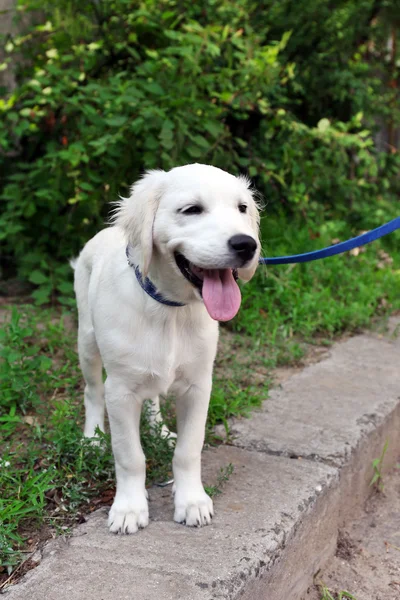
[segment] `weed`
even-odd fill
[[[382,471],[383,461],[387,451],[389,442],[390,441],[386,440],[380,456],[372,461],[372,465],[374,472],[373,476],[370,482],[370,486],[374,485],[378,491],[383,491],[384,487]]]
[[[32,524],[39,524],[43,517],[43,510],[46,503],[45,493],[53,487],[54,468],[37,473],[32,465],[27,468],[15,468],[10,456],[2,459],[2,467],[1,482],[2,496],[0,500],[0,564],[11,572],[14,566],[20,561],[22,554],[18,549],[22,546],[23,540],[19,532],[20,525],[29,518]]]
[[[217,378],[214,384],[210,407],[208,424],[211,429],[218,423],[223,423],[226,429],[228,429],[228,418],[234,416],[248,416],[252,408],[259,406],[263,398],[257,392],[255,386],[248,386],[241,389],[236,381],[222,380],[222,378]]]
[[[234,470],[234,466],[230,462],[226,467],[222,467],[218,476],[216,485],[212,486],[205,486],[205,490],[210,497],[216,496],[222,494],[222,488],[229,480]]]
[[[1,397],[0,410],[3,417],[4,410],[10,409],[9,416],[14,417],[16,406],[23,412],[28,408],[37,403],[39,399],[38,386],[44,380],[46,372],[51,368],[52,362],[50,358],[39,351],[37,345],[32,345],[29,340],[33,334],[32,326],[21,322],[21,316],[14,306],[11,315],[11,320],[8,326],[0,331],[0,391]]]
[[[343,590],[335,594],[321,581],[317,581],[316,579],[319,574],[319,570],[314,576],[314,584],[319,588],[321,595],[320,600],[342,600],[346,598],[350,600],[357,600],[354,595],[347,591]]]
[[[343,590],[339,592],[336,596],[333,596],[329,590],[325,585],[321,585],[321,594],[322,592],[321,600],[342,600],[345,598],[352,600],[356,600],[355,596],[350,593],[347,591]]]
[[[347,598],[351,600],[357,600],[354,595],[353,595],[347,591],[344,590],[338,593],[338,600],[342,600],[343,598]]]

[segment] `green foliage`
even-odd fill
[[[53,486],[54,469],[44,470],[38,473],[31,467],[23,470],[11,468],[10,457],[3,455],[0,464],[1,473],[0,477],[2,493],[0,499],[0,564],[11,569],[17,564],[21,556],[15,548],[21,545],[23,541],[19,531],[22,522],[31,519],[34,523],[40,522],[43,508],[46,503],[45,493]]]
[[[78,251],[88,236],[101,227],[107,211],[107,203],[123,193],[144,168],[162,167],[167,169],[179,164],[201,160],[230,167],[241,145],[223,123],[230,105],[237,113],[252,102],[263,103],[262,93],[254,100],[254,87],[261,81],[265,89],[279,83],[281,68],[276,58],[285,41],[264,46],[259,35],[244,35],[239,26],[245,7],[237,14],[226,5],[219,22],[205,27],[188,17],[179,17],[173,2],[147,2],[140,6],[120,0],[107,6],[101,25],[92,20],[92,9],[86,14],[81,5],[77,9],[78,21],[86,35],[86,39],[67,26],[63,30],[57,20],[58,9],[47,16],[53,20],[36,28],[15,47],[22,51],[35,52],[34,64],[26,70],[20,87],[0,107],[3,113],[0,138],[4,153],[19,153],[19,160],[3,158],[3,167],[6,178],[2,195],[5,205],[0,228],[6,253],[19,257],[23,274],[30,273],[45,256],[49,265]]]
[[[353,600],[357,600],[356,597],[349,592],[345,590],[343,590],[334,595],[331,592],[328,587],[327,588],[324,584],[320,584],[321,599],[319,600],[342,600],[346,599]]]
[[[214,386],[209,414],[209,425],[211,429],[218,423],[223,423],[227,429],[227,418],[240,415],[249,415],[251,409],[260,405],[260,399],[254,386],[241,386],[239,381],[235,382],[228,379],[223,378]]]
[[[11,320],[7,328],[0,329],[0,393],[1,397],[0,408],[0,418],[4,418],[4,411],[11,411],[8,417],[14,417],[16,406],[24,412],[38,402],[40,395],[53,380],[49,373],[52,367],[52,361],[43,351],[43,349],[29,343],[35,329],[29,324],[21,322],[21,316],[15,307],[12,311]]]
[[[389,120],[392,130],[399,121],[397,87],[390,84],[397,77],[397,61],[387,60],[388,15],[397,0],[351,2],[342,0],[333,6],[328,0],[298,3],[248,0],[194,3],[186,0],[87,2],[29,0],[20,5],[21,13],[40,8],[40,23],[22,35],[5,38],[7,57],[1,68],[11,68],[11,58],[17,53],[27,59],[19,62],[18,88],[0,101],[0,165],[2,210],[0,217],[0,249],[6,260],[7,272],[14,267],[40,289],[35,294],[38,304],[69,295],[67,259],[77,253],[87,239],[102,226],[110,205],[147,168],[168,168],[191,162],[207,162],[234,172],[247,171],[267,200],[270,213],[280,208],[312,218],[343,218],[354,226],[370,227],[394,214],[393,198],[399,161],[397,153],[377,152],[371,133],[377,118]]]
[[[222,467],[218,475],[216,485],[207,487],[205,485],[205,491],[210,497],[214,497],[222,493],[222,487],[229,481],[230,477],[234,471],[234,465],[230,462],[226,467]]]
[[[41,259],[37,265],[33,261],[32,266],[37,268],[29,272],[28,281],[38,287],[31,293],[32,297],[38,305],[42,305],[51,302],[57,297],[58,302],[67,306],[75,306],[73,286],[71,280],[71,268],[69,264],[57,264],[45,259]]]

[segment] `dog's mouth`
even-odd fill
[[[178,267],[182,274],[193,286],[197,288],[202,297],[207,310],[210,315],[214,320],[223,321],[227,321],[233,318],[237,313],[240,307],[241,299],[241,295],[240,290],[236,282],[238,278],[238,274],[236,269],[227,268],[221,269],[204,269],[190,262],[181,253],[175,253],[175,260]]]

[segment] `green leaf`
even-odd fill
[[[57,290],[63,294],[70,295],[72,296],[73,294],[73,285],[71,282],[67,281],[63,281],[57,285]]]
[[[191,138],[197,145],[198,145],[204,148],[204,149],[208,149],[210,144],[209,143],[203,136],[199,135],[196,135]]]
[[[203,124],[204,129],[209,133],[215,138],[219,136],[223,133],[223,125],[220,123],[213,121],[205,121]]]
[[[190,156],[194,158],[199,158],[203,156],[204,152],[205,151],[197,146],[190,145],[187,147],[187,151]]]
[[[121,127],[127,122],[128,118],[125,116],[120,115],[122,116],[116,116],[105,119],[105,123],[113,127]]]
[[[91,192],[94,190],[94,186],[86,182],[80,182],[79,187],[84,190]]]
[[[255,177],[258,173],[258,169],[256,167],[252,166],[250,166],[249,169],[249,176],[251,177]]]
[[[160,96],[164,95],[165,93],[164,89],[157,82],[153,81],[154,82],[146,82],[144,85],[145,89],[149,92],[155,95]]]
[[[49,277],[42,272],[35,270],[29,276],[29,281],[37,285],[39,285],[47,282]]]
[[[45,356],[41,356],[40,359],[40,369],[43,371],[45,371],[50,370],[53,364],[51,359],[50,358]]]
[[[43,286],[36,290],[31,294],[33,299],[35,300],[38,305],[44,304],[50,301],[52,290],[51,286],[47,286],[45,287]]]

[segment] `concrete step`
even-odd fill
[[[9,600],[125,600],[215,600],[221,598],[232,600],[300,600],[315,573],[334,553],[339,529],[345,521],[352,518],[370,492],[369,482],[372,476],[372,460],[380,455],[386,439],[390,441],[385,463],[388,469],[400,455],[400,375],[399,371],[400,339],[364,334],[332,346],[329,357],[293,376],[272,392],[260,411],[255,412],[250,419],[233,420],[231,425],[234,436],[233,445],[205,451],[203,457],[203,479],[209,485],[213,484],[221,467],[234,464],[234,472],[215,502],[216,515],[211,526],[198,529],[190,529],[174,523],[172,499],[168,488],[151,488],[150,493],[150,526],[134,536],[114,536],[107,531],[105,508],[93,513],[86,523],[76,528],[70,538],[51,541],[43,550],[40,566],[28,573],[20,583],[7,589],[4,596]],[[400,319],[391,319],[391,329],[400,324]]]

